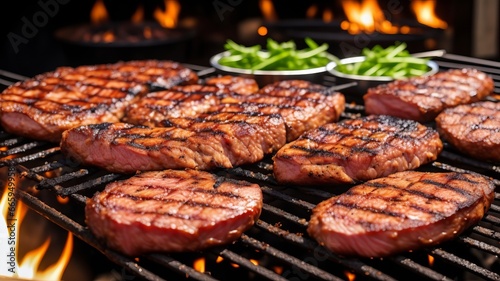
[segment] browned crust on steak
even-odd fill
[[[453,69],[445,72],[440,72],[434,75],[422,77],[414,77],[395,81],[387,84],[383,84],[368,90],[364,97],[365,110],[367,114],[381,114],[390,115],[402,118],[411,119],[420,122],[424,122],[433,121],[436,116],[446,108],[452,107],[461,104],[467,104],[482,100],[493,92],[493,79],[485,73],[474,69]]]
[[[212,107],[220,102],[220,98],[218,95],[224,91],[215,86],[195,85],[187,85],[185,86],[178,86],[168,90],[148,93],[138,101],[130,105],[127,109],[124,121],[132,124],[152,126],[161,126],[162,122],[171,118],[187,117],[194,118],[210,110]]]
[[[437,130],[443,138],[455,147],[460,152],[474,158],[479,159],[496,162],[500,162],[500,103],[486,101],[484,102],[479,102],[467,105],[462,105],[452,108],[447,109],[437,116],[436,121]]]
[[[212,85],[224,90],[228,90],[228,91],[243,95],[249,95],[255,93],[260,89],[255,79],[245,77],[225,75],[223,76],[218,75],[220,76],[210,77],[204,80],[205,85]]]
[[[267,151],[275,149],[273,143],[269,144],[262,138],[251,138],[256,135],[256,130],[281,130],[280,134],[284,135],[284,124],[279,116],[262,117],[269,120],[273,127],[260,128],[259,125],[247,123],[239,124],[237,130],[232,131],[231,126],[236,123],[217,124],[216,128],[209,128],[198,130],[187,130],[176,127],[164,127],[152,128],[122,123],[105,123],[78,127],[65,131],[61,143],[62,152],[74,158],[77,162],[89,165],[94,165],[113,172],[126,173],[133,173],[137,171],[143,171],[169,169],[182,169],[186,168],[202,170],[210,170],[218,168],[231,168],[235,166],[257,162],[263,158]],[[273,140],[278,147],[282,145]]]
[[[373,115],[361,118],[344,120],[338,123],[329,123],[306,133],[297,140],[287,144],[279,150],[273,158],[274,164],[274,175],[278,182],[282,183],[308,185],[321,184],[342,184],[359,182],[385,176],[396,172],[413,169],[436,159],[443,147],[437,131],[411,120],[407,120],[389,116]]]
[[[145,172],[126,180],[108,184],[104,190],[88,200],[85,208],[86,220],[90,230],[109,247],[131,256],[152,252],[170,252],[195,251],[218,245],[227,244],[239,238],[243,232],[250,228],[259,217],[262,207],[262,193],[258,185],[240,181],[230,181],[205,172],[190,170],[181,171],[168,170],[159,172]]]
[[[336,253],[349,256],[381,257],[438,244],[456,237],[466,229],[480,221],[490,206],[494,198],[494,185],[491,180],[479,175],[463,173],[426,173],[410,171],[393,174],[385,178],[376,179],[354,187],[345,193],[321,202],[313,211],[307,232],[322,245]]]
[[[169,87],[182,83],[192,83],[197,81],[196,73],[176,63],[167,61],[131,61],[91,66],[81,66],[76,68],[66,67],[61,67],[52,72],[45,73],[10,86],[0,94],[0,124],[10,133],[36,139],[58,142],[63,131],[81,125],[106,122],[117,122],[123,117],[125,107],[139,95],[143,94],[151,87]]]

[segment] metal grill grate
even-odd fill
[[[243,179],[260,184],[264,195],[264,204],[262,214],[256,225],[233,244],[196,253],[170,254],[150,254],[135,259],[124,256],[105,247],[97,241],[87,228],[82,218],[86,199],[110,182],[127,177],[123,175],[110,173],[91,167],[81,167],[64,156],[57,145],[22,138],[0,131],[0,167],[15,165],[22,175],[36,182],[36,187],[43,192],[69,197],[72,208],[68,211],[34,196],[28,191],[19,190],[18,197],[32,209],[104,254],[108,259],[144,280],[162,280],[183,278],[198,280],[227,280],[229,275],[244,280],[340,280],[373,280],[500,280],[498,257],[500,253],[500,194],[496,191],[493,206],[480,223],[454,240],[435,247],[382,259],[347,259],[336,255],[318,245],[306,232],[310,211],[321,201],[346,190],[348,186],[333,189],[279,186],[272,177],[272,160],[268,158],[256,164],[217,172],[220,176]],[[492,177],[496,186],[500,185],[500,167],[465,157],[445,143],[445,149],[435,162],[425,166],[420,170],[443,171],[473,171]],[[500,63],[475,59],[454,55],[447,55],[436,60],[442,69],[470,66],[489,73],[495,79],[495,92],[500,92]],[[342,118],[352,118],[363,114],[364,107],[357,105],[348,104]],[[200,257],[205,258],[207,272],[203,273],[193,269],[193,261]],[[331,77],[325,77],[325,85],[330,86],[336,83]],[[429,255],[435,259],[432,265],[428,261]]]

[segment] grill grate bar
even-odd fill
[[[79,178],[85,176],[89,174],[89,170],[85,169],[79,169],[79,170],[72,172],[67,173],[57,177],[51,178],[45,178],[41,183],[40,181],[39,187],[44,188],[53,188],[59,185],[60,183]]]
[[[171,257],[166,255],[154,254],[150,254],[145,257],[163,266],[171,269],[177,272],[185,274],[197,280],[204,281],[216,281],[218,280],[206,274],[200,272],[187,265],[176,260]]]
[[[370,266],[367,265],[358,260],[354,259],[343,259],[337,256],[333,253],[327,250],[315,242],[311,240],[298,235],[294,234],[275,226],[269,224],[258,219],[256,225],[271,233],[283,238],[306,249],[314,252],[321,256],[326,257],[331,260],[352,270],[358,274],[363,275],[369,276],[377,280],[391,281],[395,279]]]
[[[263,204],[263,210],[270,212],[288,220],[294,223],[298,224],[302,226],[307,226],[308,224],[307,219],[298,217],[283,210],[279,208],[272,206],[268,204]]]
[[[16,163],[14,164],[19,164],[38,159],[48,157],[46,156],[52,155],[56,153],[60,150],[58,147],[54,147],[49,149],[40,151],[32,154],[23,156],[21,157],[13,158],[15,159],[5,161],[5,163],[9,164]],[[0,167],[1,167],[4,160],[0,158]]]
[[[1,142],[0,141],[0,146],[4,146],[8,147],[9,146],[13,146],[21,142],[23,138],[19,137],[14,137],[16,138],[10,138]],[[6,133],[2,132],[0,132],[2,134],[6,136],[4,137],[9,137],[11,136]],[[0,136],[0,138],[3,137],[5,136]]]
[[[393,261],[406,267],[416,272],[418,272],[422,274],[422,275],[434,280],[448,281],[452,281],[454,279],[451,279],[425,266],[423,266],[418,263],[417,263],[410,259],[402,256],[397,256],[391,259],[393,260]]]
[[[472,272],[491,280],[500,280],[500,275],[469,261],[459,257],[442,249],[438,248],[431,251],[433,255],[438,256],[442,258],[447,261],[460,266],[464,269]]]
[[[277,258],[290,264],[315,276],[324,280],[328,280],[341,281],[342,279],[335,276],[315,266],[298,259],[283,252],[273,247],[266,243],[262,242],[243,234],[241,240],[245,243],[252,246],[257,249],[265,252],[272,256]]]
[[[310,210],[312,210],[315,206],[314,204],[298,199],[274,189],[267,186],[262,185],[261,188],[263,192],[274,197],[285,201],[304,208]]]
[[[110,173],[112,174],[107,174],[84,182],[70,187],[62,188],[58,189],[58,194],[62,196],[66,196],[80,191],[90,189],[98,185],[105,184],[123,177],[124,176],[120,174],[116,174]]]
[[[484,242],[473,239],[469,237],[458,237],[458,240],[466,244],[482,250],[490,253],[494,255],[500,255],[500,248],[490,245]]]
[[[224,258],[229,260],[246,268],[247,269],[252,271],[270,280],[283,281],[287,281],[287,279],[276,273],[264,267],[253,264],[250,260],[246,258],[227,249],[224,249],[218,254]]]
[[[56,161],[55,161],[37,167],[31,168],[29,171],[36,174],[41,173],[47,172],[53,170],[64,167],[65,166],[63,163]]]
[[[500,239],[500,233],[495,231],[494,230],[479,226],[472,227],[474,231],[483,235],[489,238],[494,239]]]
[[[25,191],[18,189],[17,194],[24,203],[39,214],[73,234],[86,243],[99,250],[111,260],[115,263],[131,271],[136,275],[148,280],[155,280],[159,281],[164,280],[143,267],[141,267],[135,262],[115,252],[105,248],[103,248],[89,231],[89,230],[74,221],[65,215]]]

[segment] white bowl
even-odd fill
[[[395,80],[393,77],[385,76],[371,76],[347,74],[342,72],[336,71],[337,63],[331,61],[326,67],[327,72],[331,74],[335,77],[335,81],[336,85],[340,85],[354,82],[358,83],[355,85],[344,89],[342,92],[346,95],[346,99],[351,100],[357,102],[362,102],[362,96],[366,93],[368,89],[376,86],[382,84],[391,82]],[[436,62],[429,60],[427,64],[429,71],[424,74],[423,76],[433,75],[439,71],[439,67]],[[354,57],[341,59],[339,62],[341,64],[351,64],[364,61],[366,57],[362,56]]]
[[[210,58],[210,65],[216,69],[218,73],[230,75],[241,76],[255,79],[260,87],[277,81],[298,79],[310,81],[316,83],[322,83],[324,76],[326,73],[326,66],[303,70],[254,70],[231,67],[221,65],[217,62],[222,58],[231,54],[227,51],[215,55]]]

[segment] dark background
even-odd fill
[[[72,25],[90,23],[89,14],[95,1],[59,0],[21,1],[9,1],[2,10],[2,19],[0,43],[0,68],[27,76],[32,76],[65,65],[74,66],[79,64],[109,62],[117,59],[117,52],[99,54],[76,51],[81,59],[75,60],[74,54],[68,55],[68,47],[54,38],[54,32],[60,28]],[[172,59],[182,62],[208,66],[210,56],[222,50],[225,39],[230,38],[246,44],[263,43],[263,38],[240,38],[245,27],[243,23],[262,17],[258,5],[258,1],[250,0],[180,0],[182,8],[179,20],[196,19],[194,30],[195,36],[179,44],[174,44],[152,51],[148,49],[126,49],[119,59],[125,60],[136,57],[158,59]],[[472,36],[471,25],[473,10],[472,0],[465,1],[438,0],[437,12],[440,17],[448,22],[449,30],[453,30],[451,39],[448,31],[446,38],[437,38],[437,47],[444,47],[449,52],[471,56],[471,44]],[[320,7],[332,7],[335,19],[342,17],[339,1],[325,1],[274,0],[278,18],[282,21],[297,19],[304,19],[305,11],[311,3],[315,3]],[[151,0],[146,1],[132,0],[123,1],[113,0],[104,0],[112,22],[128,20],[140,3],[145,6],[145,19],[151,19],[154,8],[163,5],[163,1]],[[43,23],[27,38],[23,34],[23,27],[26,31],[26,20],[33,23],[35,15],[39,15],[45,13],[46,22],[42,16],[37,19]],[[57,4],[57,12],[47,16],[40,4]],[[412,18],[407,1],[400,1],[406,7],[401,16]],[[23,37],[25,41],[18,43],[17,52],[11,39],[17,35]],[[336,49],[338,41],[329,42],[333,53]],[[420,51],[422,43],[410,51]],[[380,0],[382,7],[385,0]],[[280,39],[290,39],[284,36]],[[217,11],[216,4],[221,10]]]

